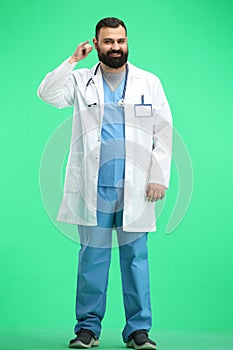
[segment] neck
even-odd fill
[[[112,68],[108,66],[107,66],[101,62],[101,66],[102,70],[108,73],[118,73],[123,71],[126,69],[126,65],[125,63],[122,67],[116,68]]]

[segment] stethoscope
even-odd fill
[[[126,69],[124,85],[123,90],[122,96],[120,100],[118,102],[118,106],[120,107],[124,107],[125,98],[127,83],[128,77],[128,73],[129,69],[128,68],[128,64],[126,64]],[[88,87],[92,82],[95,86],[95,83],[93,79],[93,76],[95,76],[97,73],[101,63],[99,62],[95,69],[94,73],[92,77],[87,81],[86,86],[86,91]],[[95,102],[93,103],[87,104],[88,107],[96,106],[98,104]],[[99,100],[99,97],[98,92],[97,90],[98,100]],[[97,101],[99,102],[101,101]]]

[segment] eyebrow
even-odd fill
[[[121,37],[123,38],[119,38],[116,40],[126,40],[126,37]],[[105,38],[102,40],[115,40],[112,38]]]

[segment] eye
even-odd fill
[[[121,38],[123,39],[119,39],[118,42],[120,44],[121,44],[125,43],[125,39]]]

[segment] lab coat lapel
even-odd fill
[[[128,69],[129,67],[128,76],[126,90],[125,99],[125,103],[128,104],[132,103],[132,102],[134,98],[135,91],[137,91],[137,85],[140,84],[140,78],[135,72],[134,66],[128,62]]]
[[[98,93],[100,105],[103,106],[104,104],[104,95],[103,84],[102,75],[100,67],[99,67],[95,75],[93,75],[93,81],[96,87]]]

